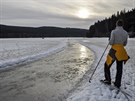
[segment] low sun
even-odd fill
[[[80,18],[85,19],[89,17],[89,11],[86,9],[83,8],[81,9],[77,12],[77,16]]]

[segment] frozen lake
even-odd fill
[[[0,82],[0,92],[1,98],[0,96],[0,101],[61,101],[65,98],[67,97],[68,93],[72,91],[77,85],[85,74],[91,67],[90,65],[93,63],[94,59],[94,54],[91,50],[84,46],[78,43],[78,41],[73,39],[68,39],[64,38],[66,39],[8,39],[1,40],[2,43],[1,48],[1,60],[3,64],[1,65]],[[33,60],[31,62],[27,62],[28,58],[29,59]],[[34,55],[33,59],[31,57]],[[21,60],[22,58],[23,57],[23,61]],[[14,60],[16,61],[11,61]]]
[[[108,38],[49,38],[44,39],[0,39],[0,101],[66,101],[124,101],[135,101],[135,52],[135,48],[134,46],[135,42],[135,38],[129,38],[127,46],[125,47],[130,57],[129,61],[124,65],[123,70],[122,84],[121,88],[130,95],[129,100],[120,91],[117,95],[115,90],[111,90],[105,85],[101,84],[100,80],[104,78],[104,63],[109,50],[111,47],[109,46],[98,67],[90,83],[88,82],[90,77],[100,58],[108,42]],[[112,80],[114,81],[116,72],[115,63],[111,67]]]

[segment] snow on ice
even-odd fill
[[[4,67],[9,67],[9,66],[11,67],[13,65],[17,65],[19,64],[31,62],[37,60],[50,54],[54,52],[58,52],[62,50],[66,45],[66,43],[64,39],[59,39],[61,38],[57,39],[56,38],[50,39],[35,39],[37,38],[33,39],[32,38],[30,39],[0,39],[0,69],[6,68]]]

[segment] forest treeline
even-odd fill
[[[89,31],[85,29],[73,28],[68,28],[52,27],[36,27],[38,28],[34,27],[24,27],[14,26],[0,25],[0,38],[28,38],[32,37],[31,38],[41,37],[45,38],[43,37],[86,37],[86,33]]]
[[[135,8],[130,11],[127,11],[126,13],[125,9],[121,11],[118,11],[115,15],[114,13],[111,17],[107,18],[104,18],[106,19],[97,22],[93,25],[91,25],[87,34],[87,37],[110,37],[110,34],[112,30],[116,27],[116,21],[119,19],[123,19],[124,21],[124,29],[129,32],[129,36],[131,37],[135,37]]]

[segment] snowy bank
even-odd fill
[[[60,39],[54,39],[56,38],[48,39],[33,39],[29,38],[31,39],[1,39],[0,42],[1,46],[0,44],[0,69],[5,69],[5,68],[17,65],[26,63],[31,62],[37,60],[54,53],[59,52],[64,49],[64,48],[67,44],[67,38],[66,40]]]

